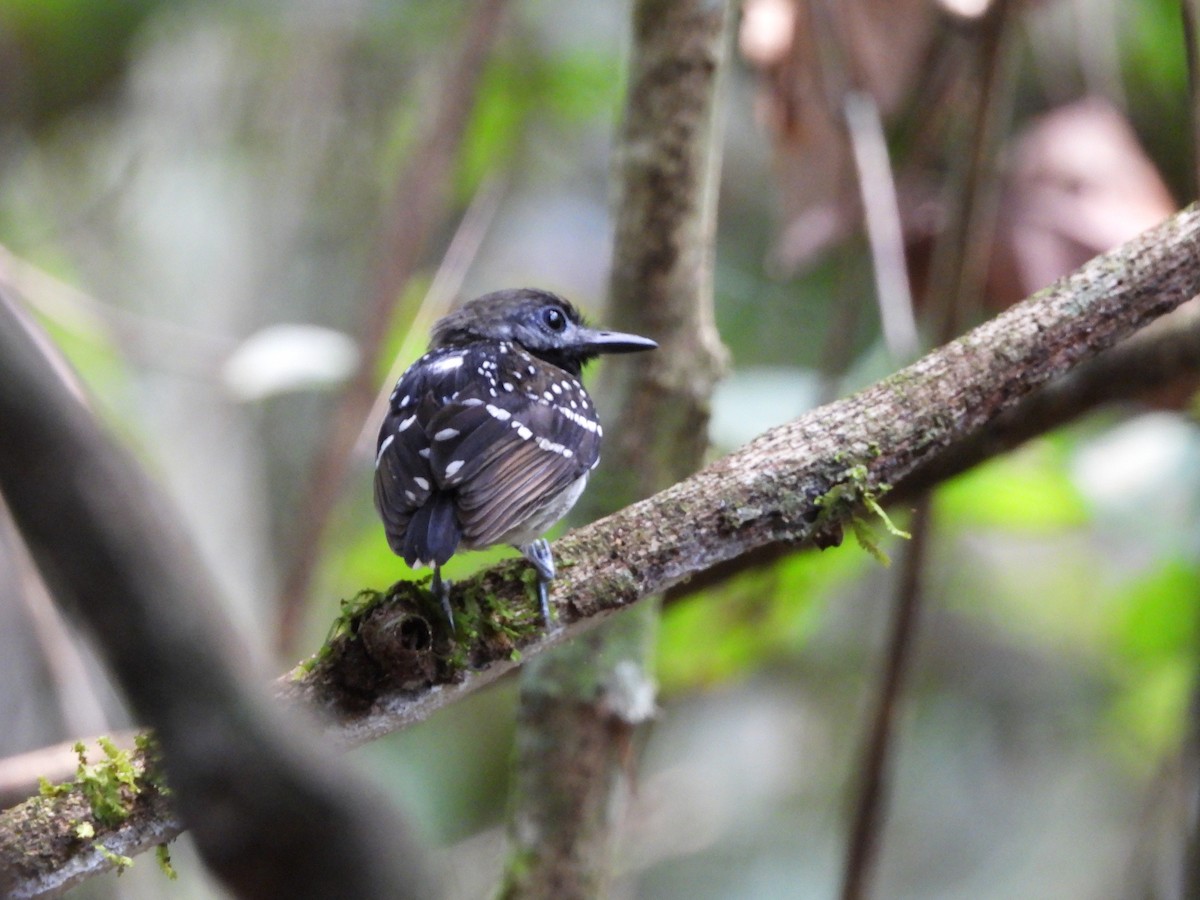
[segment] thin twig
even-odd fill
[[[365,418],[354,449],[354,457],[372,459],[379,423],[383,418],[388,396],[404,369],[419,355],[432,324],[444,314],[458,294],[467,272],[474,261],[499,206],[504,189],[504,179],[494,176],[486,179],[471,201],[447,247],[446,252],[417,309],[399,350],[377,393],[371,409]]]
[[[898,364],[906,363],[918,354],[920,343],[908,274],[898,200],[881,117],[874,99],[862,90],[847,91],[843,99],[843,112],[858,174],[858,181],[868,237],[883,336],[891,359]]]
[[[954,197],[952,221],[942,235],[935,253],[941,262],[930,285],[930,308],[942,312],[936,325],[939,343],[951,340],[981,301],[990,253],[994,213],[995,165],[1002,113],[1008,108],[1001,95],[1007,88],[1003,78],[1007,3],[1001,0],[980,23],[977,60],[979,108],[974,121],[974,129],[967,137],[966,169],[958,183],[959,193]],[[920,588],[933,512],[927,494],[918,500],[911,545],[906,548],[904,567],[893,606],[894,626],[885,650],[885,661],[878,684],[878,697],[859,773],[859,786],[843,874],[842,900],[862,900],[876,865],[887,804],[887,772],[892,751],[894,722],[906,680],[922,597]]]
[[[869,719],[869,731],[859,769],[860,780],[844,865],[841,900],[861,900],[867,893],[868,880],[874,870],[883,827],[888,796],[888,780],[895,724],[913,655],[929,532],[929,500],[927,495],[918,502],[909,525],[911,540],[902,547],[900,575],[892,608],[892,621],[886,646],[883,668],[879,677],[880,688],[875,707]]]

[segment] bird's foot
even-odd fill
[[[552,623],[548,592],[548,583],[555,578],[556,570],[549,543],[546,539],[539,539],[519,548],[521,552],[534,567],[538,575],[537,590],[541,613],[544,625],[547,629],[551,628]]]
[[[442,611],[451,633],[455,633],[455,623],[453,614],[450,604],[450,590],[452,582],[442,579],[439,566],[435,565],[431,587],[432,593],[440,604]]]

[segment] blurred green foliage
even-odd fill
[[[367,3],[352,22],[333,11],[121,0],[0,0],[0,74],[0,147],[15,148],[0,157],[0,240],[98,297],[74,312],[42,303],[38,313],[107,413],[179,490],[185,515],[254,621],[271,622],[272,585],[285,561],[269,521],[293,523],[309,463],[323,439],[329,398],[304,396],[239,405],[222,387],[219,370],[182,373],[162,364],[172,347],[147,356],[132,351],[150,340],[122,312],[202,327],[233,344],[263,322],[309,320],[355,331],[381,210],[397,171],[407,163],[457,35],[462,9],[456,4]],[[926,631],[918,654],[910,753],[948,780],[922,784],[906,802],[931,802],[967,783],[1000,797],[1019,775],[1046,786],[1109,756],[1124,770],[1119,790],[1135,796],[1178,747],[1195,681],[1200,623],[1200,532],[1194,518],[1170,518],[1158,532],[1103,517],[1073,461],[1116,416],[1090,429],[1067,429],[960,476],[937,490]],[[657,661],[665,711],[658,729],[686,761],[703,758],[714,742],[746,740],[763,772],[797,749],[759,723],[757,732],[716,700],[720,693],[779,718],[772,688],[807,705],[789,711],[806,740],[803,770],[755,805],[737,800],[711,830],[715,858],[759,872],[828,857],[858,726],[890,600],[888,575],[849,540],[836,550],[790,554],[667,606]],[[504,199],[465,283],[484,286],[526,271],[591,296],[602,294],[605,246],[592,225],[605,219],[611,144],[623,89],[621,6],[517,2],[483,80],[460,157],[452,202],[436,246],[388,325],[385,360],[419,355],[426,336],[409,332],[453,224],[488,175],[504,175]],[[852,240],[789,279],[763,265],[781,226],[770,154],[753,113],[754,80],[743,66],[729,89],[729,172],[723,191],[715,277],[718,325],[738,370],[810,375],[820,367],[843,306],[871,292],[864,245]],[[365,755],[438,840],[459,839],[501,817],[514,696],[505,688],[474,697]],[[1120,73],[1140,139],[1181,198],[1192,181],[1186,123],[1186,71],[1177,5],[1167,0],[1120,5]],[[358,458],[322,552],[307,652],[322,638],[340,597],[414,576],[387,548],[371,507],[369,455]],[[130,89],[154,49],[182,72],[193,59],[171,56],[171,40],[208,27],[249,33],[230,56],[150,97]],[[212,268],[160,273],[163,246],[193,257],[211,245],[215,219],[202,214],[215,185],[237,184],[227,222],[262,213]],[[976,799],[945,824],[959,838],[962,820],[996,824],[970,853],[996,854],[974,868],[989,874],[1026,857],[1008,841],[1023,808],[1002,816]],[[853,322],[851,369],[877,367],[881,356],[873,313],[868,306]],[[755,860],[731,835],[756,833],[740,816],[755,812],[759,828],[807,842]],[[1189,483],[1182,469],[1161,471],[1141,513],[1165,516]],[[1031,115],[1077,90],[1025,75],[1016,109]],[[905,847],[904,877],[927,888],[890,895],[975,895],[919,880],[921,853],[940,842],[936,833]],[[462,579],[507,551],[456,556],[446,575]],[[1137,818],[1124,807],[1102,823],[1134,843]],[[187,118],[193,109],[237,111],[244,119]],[[82,110],[91,120],[87,130],[55,129]],[[1070,809],[1062,815],[1082,835],[1094,824]],[[988,744],[976,759],[956,728]],[[686,719],[700,736],[688,744],[673,728]],[[531,224],[521,204],[543,208],[547,221]],[[159,147],[170,116],[174,135],[180,146]],[[193,137],[213,153],[192,158]],[[231,178],[254,159],[253,177]],[[708,774],[707,785],[740,781]]]
[[[151,13],[169,4],[170,0],[121,0],[117,2],[95,2],[91,0],[3,0],[0,4],[0,60],[9,60],[3,68],[9,77],[0,80],[0,108],[6,118],[21,120],[35,126],[46,123],[78,107],[107,99],[125,70],[130,42]]]

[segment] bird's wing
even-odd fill
[[[430,462],[431,449],[428,431],[430,423],[448,404],[452,404],[470,382],[462,351],[442,351],[428,354],[403,374],[390,397],[388,411],[381,426],[377,442],[374,487],[375,504],[384,523],[389,545],[399,555],[404,555],[403,547],[408,526],[415,512],[427,503],[438,488],[438,482]]]
[[[529,389],[528,382],[492,396],[486,388],[480,396],[462,396],[439,412],[428,429],[431,440],[431,466],[439,485],[457,492],[456,504],[466,545],[480,548],[499,542],[548,505],[593,467],[599,457],[600,430],[592,418],[572,409],[555,393],[551,401]],[[577,404],[586,397],[578,387]]]
[[[435,351],[405,373],[393,393],[377,444],[375,499],[392,549],[403,557],[406,532],[414,514],[438,492],[454,496],[458,521],[466,546],[481,548],[501,541],[593,468],[599,458],[600,430],[583,387],[566,373],[546,380],[514,367],[517,360],[497,357],[477,349]]]

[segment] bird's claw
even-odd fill
[[[549,543],[546,539],[539,539],[519,548],[524,556],[534,567],[538,575],[537,590],[541,613],[544,625],[547,629],[551,629],[552,621],[549,600],[548,584],[556,575],[556,569]]]

